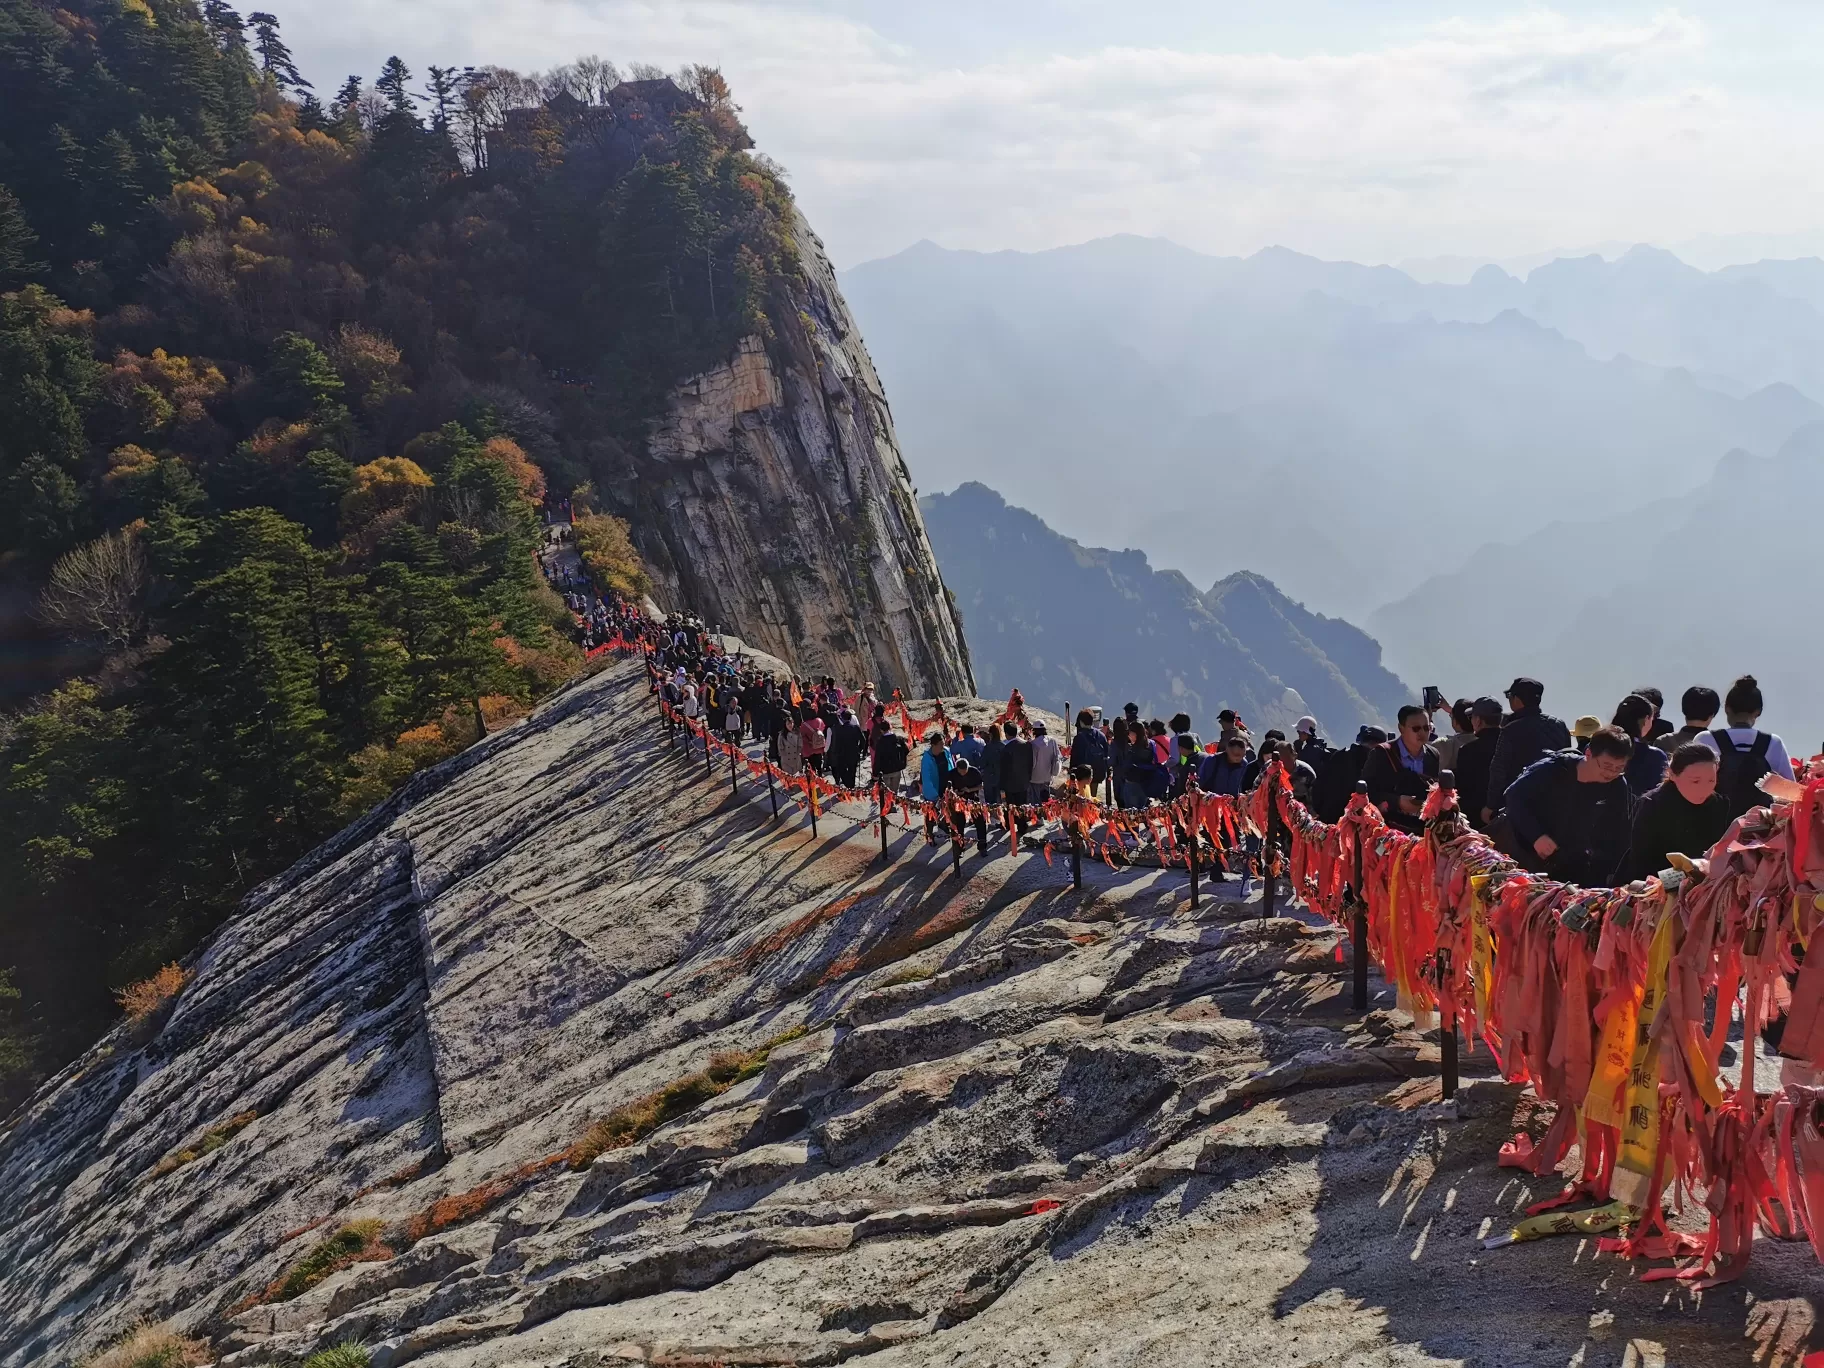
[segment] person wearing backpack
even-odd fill
[[[1794,772],[1784,744],[1776,734],[1760,731],[1756,725],[1763,710],[1763,697],[1755,677],[1746,674],[1735,681],[1724,700],[1724,710],[1728,726],[1699,735],[1696,742],[1717,751],[1720,761],[1718,791],[1723,795],[1732,819],[1766,801],[1755,784],[1768,773],[1791,779]]]
[[[883,716],[879,720],[879,729],[874,740],[872,758],[872,777],[878,786],[888,792],[897,791],[909,758],[909,750],[906,739],[894,732]]]
[[[1070,759],[1072,767],[1087,765],[1091,772],[1091,794],[1100,790],[1108,774],[1110,750],[1108,739],[1097,727],[1093,713],[1085,708],[1077,714],[1071,745]]]

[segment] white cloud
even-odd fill
[[[1553,243],[1808,228],[1820,220],[1815,189],[1790,169],[1818,161],[1816,111],[1800,117],[1716,80],[1710,69],[1714,41],[1704,25],[1676,11],[1632,22],[1587,22],[1538,11],[1491,23],[1452,20],[1403,43],[1338,54],[1281,55],[1119,47],[952,67],[893,44],[843,6],[781,0],[682,0],[641,4],[618,0],[412,0],[383,8],[322,0],[294,45],[315,70],[343,68],[311,45],[319,32],[370,68],[396,48],[412,59],[545,66],[591,50],[619,60],[719,62],[728,73],[763,149],[782,162],[824,239],[845,263],[897,249],[924,235],[957,247],[1040,247],[1118,231],[1160,233],[1208,250],[1245,251],[1272,242],[1367,260],[1451,251],[1507,254]],[[437,32],[442,52],[418,52],[426,32]]]

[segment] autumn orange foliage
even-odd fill
[[[175,999],[189,981],[190,974],[176,963],[169,963],[147,978],[129,985],[116,993],[116,999],[129,1022],[137,1026],[151,1017],[167,1004]]]

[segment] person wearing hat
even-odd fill
[[[1312,765],[1314,769],[1319,768],[1329,748],[1320,735],[1317,721],[1314,717],[1307,715],[1299,718],[1295,725],[1294,750],[1299,758]]]
[[[1500,735],[1490,767],[1486,807],[1498,810],[1508,786],[1527,768],[1548,753],[1571,749],[1571,736],[1563,721],[1542,711],[1543,683],[1529,677],[1516,677],[1507,691],[1507,701],[1510,711],[1502,722]]]
[[[1581,752],[1587,751],[1587,742],[1603,726],[1597,716],[1588,714],[1577,717],[1571,727],[1571,735],[1576,748]]]
[[[1460,809],[1477,828],[1487,830],[1488,821],[1488,779],[1494,753],[1499,739],[1502,710],[1499,700],[1486,696],[1474,700],[1469,709],[1471,735],[1459,745],[1454,770]]]

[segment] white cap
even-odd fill
[[[1299,718],[1294,729],[1299,733],[1309,735],[1315,735],[1317,728],[1317,722],[1314,717],[1307,715]]]

